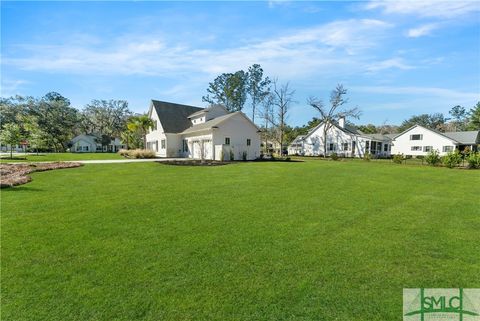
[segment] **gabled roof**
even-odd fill
[[[395,139],[400,136],[406,133],[416,127],[420,127],[424,129],[428,130],[437,134],[444,137],[454,141],[454,142],[459,143],[456,139],[453,138],[448,136],[443,133],[433,129],[429,128],[416,124],[414,125],[402,132],[394,136],[393,139]]]
[[[389,141],[393,139],[392,138],[386,134],[374,133],[376,134],[362,134],[362,136],[370,138],[373,140],[385,141]]]
[[[179,133],[191,126],[191,122],[188,118],[190,114],[203,110],[203,108],[160,101],[156,100],[152,100],[152,108],[154,108],[160,120],[163,129],[165,133]]]
[[[220,116],[200,124],[195,125],[188,128],[183,131],[182,134],[184,134],[201,131],[206,130],[217,127],[222,123],[227,120],[237,115],[240,115],[247,119],[255,128],[259,131],[258,127],[244,114],[243,113],[238,111],[239,112],[235,112]]]
[[[190,118],[191,118],[202,115],[203,114],[210,111],[215,108],[220,107],[226,111],[227,112],[228,112],[224,106],[219,104],[214,104],[210,106],[199,111],[197,111],[187,117]]]
[[[356,128],[347,124],[345,124],[343,128],[340,126],[338,122],[334,121],[332,123],[335,127],[344,132],[348,134],[351,134],[377,140],[390,140],[392,139],[388,136],[381,134],[365,134]],[[317,130],[324,122],[322,121],[316,126],[308,131],[308,133],[303,137],[305,138],[307,137]]]
[[[442,133],[446,136],[462,144],[476,144],[480,143],[480,131],[464,131],[460,132],[448,132]]]

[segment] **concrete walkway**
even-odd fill
[[[154,158],[152,159],[127,159],[105,160],[75,160],[61,161],[63,160],[55,161],[42,161],[20,162],[13,162],[9,163],[7,162],[1,164],[21,164],[42,163],[46,163],[63,162],[70,163],[93,164],[104,164],[127,163],[132,163],[153,162],[157,162],[177,160],[184,160],[184,158]]]
[[[76,162],[84,164],[103,164],[124,163],[130,163],[151,162],[158,162],[174,160],[178,160],[178,158],[154,158],[152,159],[135,159],[105,160],[87,160],[69,161],[66,162]]]

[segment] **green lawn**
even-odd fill
[[[37,155],[14,154],[14,159],[9,159],[9,154],[2,154],[2,158],[0,160],[1,163],[16,162],[31,162],[54,161],[65,161],[88,160],[102,160],[123,159],[123,157],[116,153],[41,153]]]
[[[178,167],[151,163],[87,165],[80,168],[34,173],[32,183],[1,191],[2,316],[4,320],[220,320],[302,320],[379,321],[402,320],[402,289],[408,287],[480,287],[480,171],[397,165],[387,163],[306,161],[287,163],[243,163],[214,167]]]

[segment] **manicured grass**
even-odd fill
[[[0,162],[4,163],[15,162],[31,162],[54,161],[65,161],[88,160],[103,160],[122,159],[124,158],[117,153],[41,153],[37,155],[14,154],[14,159],[9,159],[9,154],[2,154],[2,159],[0,159]]]
[[[150,163],[88,165],[78,168],[33,174],[33,183],[2,191],[2,286],[2,316],[4,320],[229,320],[402,320],[402,289],[408,287],[480,287],[480,210],[479,205],[480,171],[456,170],[418,166],[396,166],[384,163],[308,161],[291,163],[240,163],[215,167],[172,166]]]

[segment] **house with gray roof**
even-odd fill
[[[325,137],[324,133],[325,123],[322,122],[312,129],[304,136],[299,136],[288,146],[289,154],[297,154],[311,156],[327,155],[328,156],[334,153],[342,157],[364,157],[367,153],[377,157],[389,157],[391,148],[391,139],[388,135],[378,134],[365,134],[354,127],[349,125],[345,122],[345,118],[341,118],[337,121],[333,122],[331,126],[326,126],[328,130]]]
[[[473,151],[478,151],[478,147],[480,143],[480,131],[447,132],[443,133],[420,125],[415,125],[395,136],[392,141],[392,154],[402,154],[414,157],[427,155],[430,151],[435,150],[441,155],[445,155],[449,152],[456,150],[462,151],[468,148]]]
[[[149,108],[148,115],[152,120],[154,125],[146,136],[147,144],[147,149],[153,150],[160,157],[181,157],[199,159],[230,160],[230,159],[239,160],[245,159],[252,160],[260,157],[260,130],[243,112],[228,112],[223,105],[212,105],[205,108],[152,100]]]

